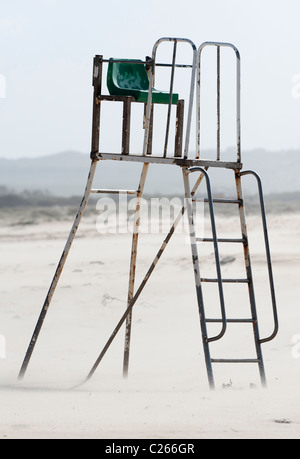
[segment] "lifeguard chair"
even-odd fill
[[[266,379],[262,351],[262,344],[274,339],[278,331],[278,319],[269,243],[261,181],[258,175],[252,171],[242,171],[241,153],[240,92],[240,54],[236,47],[230,43],[206,42],[197,49],[191,40],[179,38],[162,38],[155,43],[151,57],[144,60],[138,60],[105,58],[99,55],[94,57],[93,80],[94,93],[93,100],[93,115],[91,161],[91,166],[84,195],[40,315],[19,374],[20,380],[24,377],[54,293],[89,198],[92,193],[122,193],[133,194],[137,197],[130,265],[130,274],[127,307],[86,379],[91,378],[122,326],[126,321],[126,330],[123,371],[125,376],[128,374],[131,332],[132,310],[186,211],[188,217],[193,267],[207,373],[210,389],[215,387],[213,363],[253,363],[258,365],[262,385],[266,385]],[[177,166],[182,170],[185,198],[182,209],[162,244],[139,287],[135,290],[135,273],[140,221],[140,201],[143,194],[148,169],[151,164],[165,164]],[[259,331],[255,296],[241,180],[244,175],[252,175],[257,180],[266,253],[274,327],[272,332],[268,337],[262,338]],[[216,157],[208,159],[202,158],[200,146],[201,67],[202,63],[202,53],[205,47],[215,47],[217,51],[217,142]],[[220,56],[222,48],[229,48],[234,52],[236,59],[236,160],[230,162],[221,160],[220,136]],[[96,169],[99,162],[107,160],[142,163],[142,172],[137,190],[113,190],[92,188]],[[249,358],[211,358],[210,343],[223,339],[226,333],[228,324],[249,324],[253,329],[256,356]],[[103,101],[110,102],[119,102],[123,104],[122,151],[113,153],[100,150],[100,108]],[[243,248],[246,275],[240,278],[223,278],[219,252],[219,244],[240,244]],[[228,318],[223,289],[224,284],[245,284],[248,290],[250,306],[249,316],[241,318]],[[240,221],[241,236],[237,238],[222,238],[217,235],[214,208],[215,203],[237,207]],[[197,199],[197,191],[203,179],[206,184],[207,197],[203,200],[208,203],[211,232],[211,238],[197,238],[194,220],[193,202]],[[236,198],[214,198],[208,171],[211,167],[232,171],[235,180]],[[145,107],[144,138],[142,148],[138,154],[131,154],[130,147],[131,105],[141,102]],[[158,104],[166,104],[167,112],[164,144],[158,154],[153,155],[152,146],[154,107]],[[216,274],[216,278],[205,278],[200,274],[198,243],[209,243],[213,245]],[[220,308],[220,315],[216,318],[208,318],[203,293],[204,283],[213,283],[217,285]],[[180,95],[174,92],[174,81],[175,71],[179,68],[186,68],[189,72],[189,93],[186,100],[180,99]],[[155,73],[158,67],[166,67],[170,69],[170,83],[168,92],[154,89]],[[157,61],[157,51],[162,42],[170,42],[172,46],[172,57],[169,62],[161,63]],[[190,152],[190,143],[192,115],[195,108],[197,113],[197,152],[192,156]],[[177,48],[184,44],[191,48],[191,61],[187,64],[177,63]],[[171,115],[176,106],[176,125],[173,152],[168,152]],[[107,74],[107,86],[110,94],[102,94],[103,65],[108,65]],[[220,331],[214,336],[209,336],[208,327],[209,323],[220,324]],[[191,175],[196,176],[196,183],[191,188],[190,179]],[[194,105],[195,86],[198,99]]]

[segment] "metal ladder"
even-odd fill
[[[278,318],[271,260],[268,236],[262,188],[259,176],[254,171],[235,172],[237,199],[213,199],[209,175],[205,169],[198,167],[188,169],[183,169],[183,175],[192,255],[198,305],[205,359],[209,384],[211,389],[215,389],[215,384],[212,364],[219,363],[251,363],[258,364],[262,386],[266,387],[266,378],[261,345],[274,339],[278,332]],[[247,228],[241,182],[241,176],[252,174],[257,180],[265,244],[274,322],[274,330],[269,337],[262,339],[259,330],[252,271],[249,249]],[[211,358],[210,343],[220,340],[225,334],[229,323],[242,324],[250,323],[253,327],[256,354],[255,358],[238,359],[234,358]],[[189,175],[197,171],[206,179],[207,197],[204,201],[208,203],[212,233],[212,238],[197,238],[194,221],[193,202],[197,200],[190,191]],[[250,302],[251,318],[243,318],[233,319],[227,318],[225,304],[223,288],[223,283],[242,284],[247,284]],[[236,278],[226,279],[222,277],[219,250],[219,244],[234,243],[243,244],[244,257],[247,277],[238,279]],[[238,206],[241,229],[241,238],[218,238],[216,228],[214,209],[214,203],[219,203]],[[201,277],[199,264],[198,245],[200,241],[204,243],[208,242],[213,243],[217,277],[212,279]],[[214,319],[206,317],[202,285],[207,282],[218,284],[221,314],[221,318]],[[208,337],[207,323],[221,323],[221,332],[216,336]]]

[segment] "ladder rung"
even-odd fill
[[[249,280],[247,279],[222,279],[222,283],[249,283]],[[217,283],[219,282],[218,279],[212,278],[201,278],[201,282],[213,283]]]
[[[244,240],[240,238],[219,238],[218,237],[217,242],[224,243],[244,243]],[[196,241],[201,242],[214,242],[214,239],[212,238],[196,238]]]
[[[237,205],[243,204],[243,200],[239,199],[227,199],[217,198],[213,198],[213,203],[232,204],[239,204]],[[208,197],[203,199],[199,198],[193,198],[192,201],[195,202],[203,202],[208,203],[209,201]]]
[[[214,198],[213,201],[213,203],[230,204],[242,204],[242,200],[238,199],[228,199]],[[204,199],[204,202],[209,202],[208,198]]]
[[[260,360],[258,359],[211,359],[211,362],[214,363],[260,363]]]
[[[105,189],[91,189],[91,193],[98,194],[122,194],[137,195],[137,191],[135,190],[123,190]]]
[[[257,321],[253,319],[226,319],[226,322],[229,323],[254,323]],[[206,322],[209,323],[223,323],[223,320],[221,319],[206,319]]]

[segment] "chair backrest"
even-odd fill
[[[107,85],[110,95],[125,96],[131,96],[135,98],[137,102],[147,103],[149,88],[149,79],[144,62],[140,60],[113,59],[111,58],[109,63],[107,75]],[[159,104],[169,104],[170,96],[169,92],[156,90],[158,89],[153,88],[152,93],[152,102]],[[179,98],[178,94],[173,93],[171,103],[176,105]]]
[[[111,95],[127,95],[135,97],[139,97],[140,91],[148,91],[149,87],[149,80],[146,69],[144,64],[141,64],[142,60],[124,60],[121,62],[110,62],[108,67],[107,78],[107,86]]]

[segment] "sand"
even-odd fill
[[[58,438],[85,439],[195,439],[300,438],[300,398],[299,391],[300,369],[300,309],[299,304],[300,214],[271,215],[268,220],[280,324],[280,332],[275,340],[262,346],[269,388],[261,389],[257,365],[215,365],[216,391],[209,391],[200,332],[190,251],[186,235],[178,233],[174,237],[134,309],[129,379],[122,378],[124,327],[120,332],[91,380],[81,385],[126,307],[131,234],[99,234],[96,230],[96,216],[89,215],[84,219],[59,284],[25,378],[21,383],[16,378],[71,225],[70,219],[32,222],[13,226],[8,218],[4,219],[0,229],[0,258],[1,287],[0,333],[6,344],[5,359],[2,351],[0,362],[0,439],[54,439]],[[259,216],[251,215],[248,220],[261,335],[266,336],[272,332],[273,324]],[[250,325],[231,325],[223,342],[212,345],[213,357],[255,357]],[[163,239],[163,234],[141,234],[136,286],[138,286]],[[229,286],[225,292],[229,313],[234,317],[249,313],[245,286]],[[243,272],[243,264],[238,247],[226,246],[221,249],[225,277]],[[201,248],[202,270],[209,275],[213,270],[212,247]],[[218,221],[219,230],[225,236],[234,233],[235,219],[222,217]],[[207,288],[205,295],[212,316],[219,313],[214,291]]]

